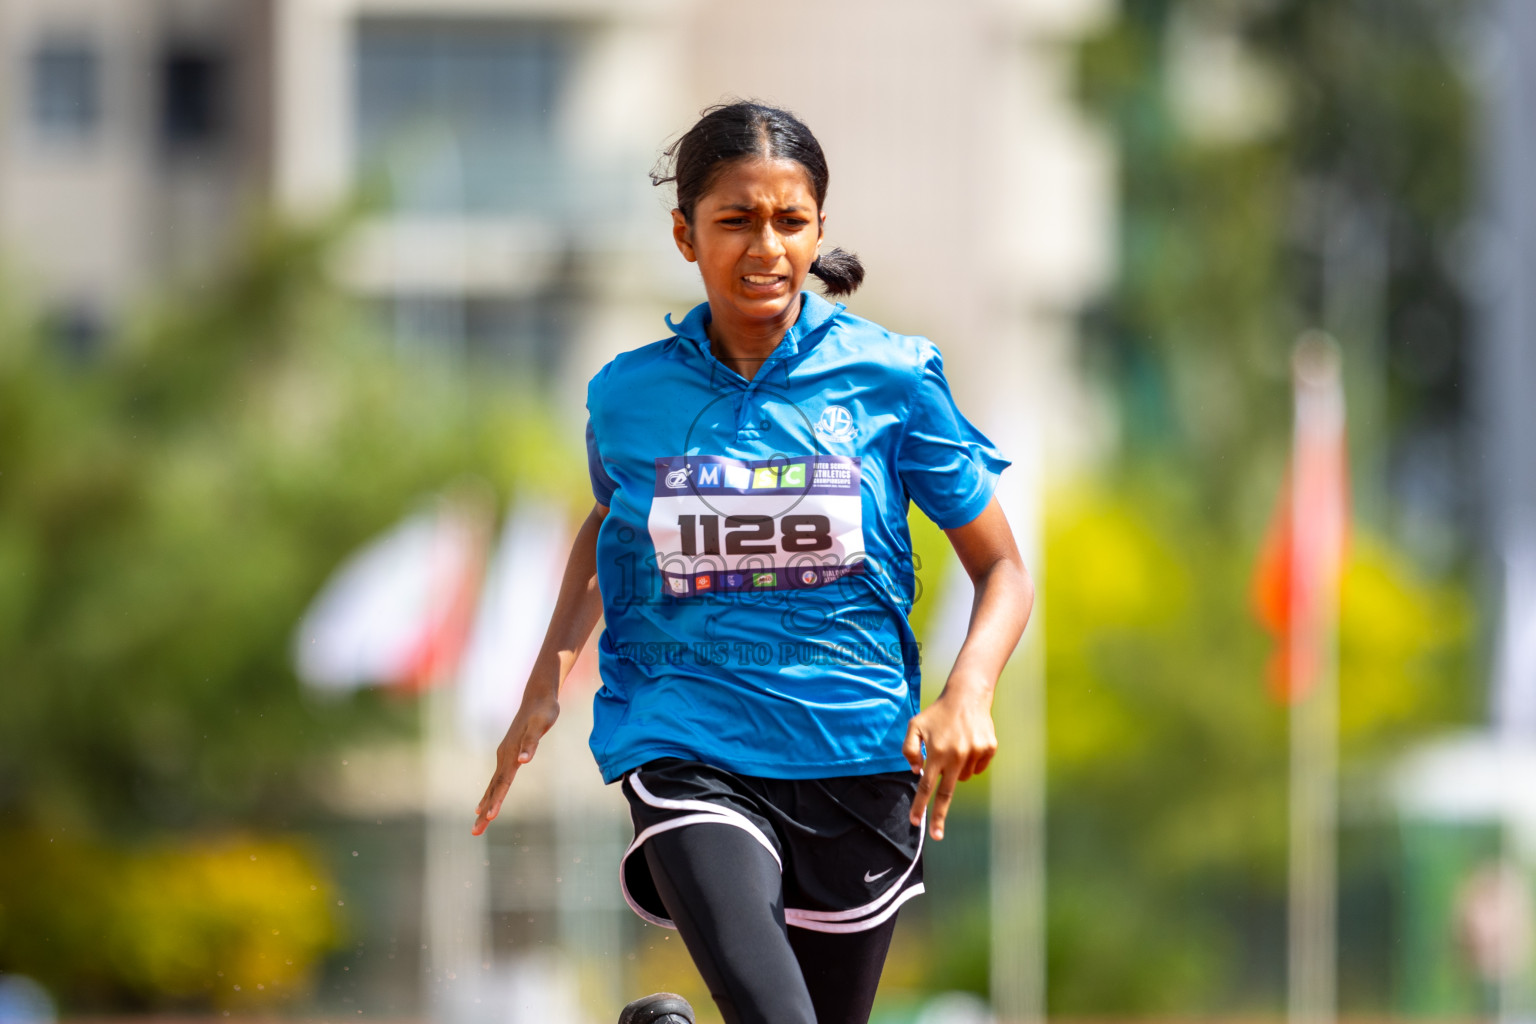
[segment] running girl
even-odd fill
[[[828,170],[819,142],[790,112],[741,101],[712,108],[666,153],[673,166],[652,180],[677,184],[672,236],[685,259],[698,265],[707,297],[661,340],[615,357],[589,382],[587,442],[595,504],[575,539],[542,651],[476,814],[476,836],[497,816],[512,780],[558,716],[558,690],[600,616],[605,618],[590,744],[605,782],[621,782],[637,832],[619,867],[624,897],[642,919],[678,930],[727,1023],[826,1024],[867,1021],[900,904],[922,891],[923,822],[938,841],[956,784],[985,769],[997,749],[990,708],[994,684],[1025,628],[1034,590],[993,490],[1007,462],[956,408],[933,342],[897,334],[801,288],[809,273],[833,296],[851,293],[864,278],[857,258],[836,248],[822,255]],[[906,616],[915,595],[907,512],[910,500],[945,531],[976,588],[968,635],[937,699],[920,709],[918,649]],[[662,993],[625,1007],[623,1024],[692,1021],[686,1002]]]

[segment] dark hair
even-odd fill
[[[739,101],[706,108],[697,122],[663,153],[662,159],[650,175],[653,185],[676,182],[677,207],[691,225],[697,200],[707,193],[727,164],[740,159],[762,157],[789,159],[800,163],[809,177],[819,210],[824,203],[830,176],[821,146],[806,125],[788,111],[752,101]],[[832,295],[851,294],[864,280],[864,269],[857,256],[838,247],[814,260],[808,271],[822,281],[826,292]]]

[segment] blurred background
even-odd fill
[[[928,895],[904,906],[875,1017],[885,1023],[1062,1019],[1527,1019],[1536,1013],[1531,883],[1536,839],[1536,368],[1535,105],[1536,3],[1508,0],[785,0],[769,8],[703,0],[0,0],[0,1022],[129,1018],[603,1022],[638,994],[672,988],[718,1019],[675,934],[644,924],[622,904],[615,869],[631,833],[622,796],[602,784],[585,744],[596,674],[588,651],[565,688],[562,717],[485,837],[468,831],[543,629],[572,531],[592,502],[582,459],[585,383],[614,354],[658,339],[703,293],[670,241],[671,194],[646,174],[706,104],[749,96],[793,108],[819,135],[831,164],[828,234],[869,268],[852,311],[939,344],[960,405],[1014,461],[1001,490],[1041,593],[1034,620],[998,694],[1001,753],[989,773],[962,787],[946,841],[927,846]],[[1287,469],[1293,448],[1293,345],[1317,334],[1338,357],[1347,424],[1349,533],[1310,705],[1287,670]],[[927,699],[937,693],[963,630],[970,594],[940,531],[914,510]]]

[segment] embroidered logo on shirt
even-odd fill
[[[826,441],[843,442],[851,440],[856,432],[853,416],[846,408],[836,405],[828,405],[822,412],[813,429],[816,435]]]
[[[889,867],[877,873],[873,873],[866,872],[864,876],[864,880],[867,884],[875,881],[887,874],[892,869]]]

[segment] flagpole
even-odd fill
[[[456,581],[454,591],[438,595],[451,605],[448,646],[434,657],[422,702],[425,794],[422,915],[429,983],[424,1009],[429,1020],[445,1024],[468,1022],[486,1014],[481,998],[490,970],[489,870],[486,843],[474,840],[465,824],[465,810],[472,805],[473,793],[463,793],[457,769],[464,740],[456,717],[460,698],[459,668],[489,546],[495,506],[494,494],[484,482],[473,478],[456,480],[440,497],[439,514],[443,530],[454,534],[469,562],[469,573]],[[450,345],[461,383],[467,381],[464,293],[468,273],[465,228],[467,217],[464,160],[456,132],[447,129],[434,156],[444,161],[452,189],[453,244],[449,248],[449,275],[457,286],[444,304],[449,316],[438,342]],[[400,308],[397,278],[396,311]]]
[[[1339,557],[1343,524],[1342,457],[1344,405],[1337,344],[1323,332],[1308,332],[1297,342],[1293,359],[1295,399],[1291,501],[1289,673],[1290,725],[1288,996],[1288,1024],[1331,1024],[1336,1018],[1336,848],[1338,784],[1338,709],[1337,642]]]
[[[1290,716],[1289,1011],[1289,1024],[1331,1024],[1336,1015],[1336,931],[1337,673],[1331,656],[1319,668],[1312,693],[1291,703]]]
[[[459,742],[455,720],[457,688],[450,675],[434,680],[420,699],[423,721],[423,756],[426,781],[424,891],[423,911],[428,979],[427,1020],[442,1022],[461,1021],[480,992],[483,964],[489,949],[488,921],[484,911],[489,880],[482,843],[472,838],[464,822],[474,798],[456,787]]]
[[[459,670],[489,545],[494,513],[493,495],[483,482],[470,478],[456,481],[439,499],[440,534],[449,558],[458,562],[447,575],[452,581],[433,598],[444,606],[434,607],[431,618],[439,625],[441,640],[431,659],[425,693],[421,694],[425,810],[424,818],[423,927],[429,976],[425,1009],[429,1020],[447,1022],[474,1020],[489,967],[490,935],[488,909],[489,873],[484,841],[473,838],[466,823],[475,793],[463,791],[461,770],[463,739],[456,715],[460,697]]]

